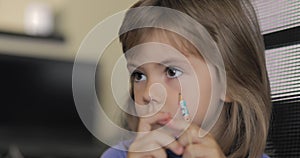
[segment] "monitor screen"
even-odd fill
[[[100,153],[100,147],[99,143],[87,129],[82,122],[79,117],[74,103],[72,89],[72,76],[73,62],[69,61],[63,61],[12,56],[0,55],[0,69],[1,75],[0,79],[1,87],[1,92],[0,129],[0,151],[9,150],[10,146],[18,146],[22,152],[26,155],[53,156],[53,154],[69,156],[70,157],[80,157],[80,153],[84,157],[93,157]],[[90,68],[90,64],[82,63],[83,70]]]

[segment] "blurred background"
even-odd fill
[[[23,158],[39,158],[43,157],[52,158],[82,157],[87,158],[99,157],[106,146],[96,139],[85,127],[78,116],[74,103],[72,91],[72,70],[75,56],[81,42],[87,33],[98,23],[105,18],[131,6],[137,0],[85,0],[0,0],[0,83],[1,87],[0,94],[0,158]],[[271,157],[300,157],[300,51],[300,0],[254,0],[265,42],[267,63],[271,84],[273,107],[273,115],[267,149]],[[120,110],[113,106],[115,102],[111,94],[110,77],[115,62],[121,55],[121,46],[116,39],[106,50],[98,66],[97,81],[98,93],[100,102],[105,108],[112,119],[118,118]],[[83,71],[88,71],[91,67],[91,57],[87,56],[79,60]],[[82,81],[82,90],[84,94],[85,81]],[[101,122],[95,121],[96,130]],[[116,132],[112,130],[111,137]]]
[[[92,158],[99,157],[106,146],[94,137],[84,126],[77,113],[74,103],[72,91],[72,72],[74,59],[81,42],[87,34],[94,26],[107,17],[130,7],[136,0],[129,0],[124,1],[114,0],[20,0],[0,0],[0,73],[1,92],[0,113],[0,157],[24,158],[55,157]],[[116,40],[106,51],[111,53],[107,53],[99,65],[97,83],[99,91],[97,91],[101,99],[101,104],[105,105],[109,105],[113,104],[110,88],[110,75],[114,62],[122,53],[118,42]],[[87,56],[79,60],[82,71],[88,71],[92,66],[90,62],[91,57]],[[82,93],[85,93],[84,81],[82,81]],[[95,128],[101,122],[95,122]],[[86,97],[90,99],[95,99],[88,96]],[[108,110],[112,106],[107,106]]]

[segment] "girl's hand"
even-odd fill
[[[153,125],[159,124],[162,125],[167,124],[168,122],[171,118],[170,114],[161,112],[159,113],[158,113],[152,117],[144,118],[140,118],[139,123],[137,136],[133,143],[130,145],[127,157],[130,158],[142,158],[146,157],[157,158],[166,158],[167,156],[165,150],[166,149],[168,149],[179,155],[183,154],[183,146],[176,141],[174,137],[168,134],[162,130],[154,130],[152,129]]]
[[[199,158],[197,157],[206,158],[226,158],[226,157],[215,139],[210,133],[207,133],[204,137],[200,137],[200,132],[207,132],[203,130],[197,125],[193,124],[191,124],[178,139],[178,142],[185,147],[183,154],[183,158]],[[185,129],[185,127],[187,127],[186,123],[174,123],[173,121],[172,126],[173,126],[177,128]],[[183,127],[178,127],[181,126]]]

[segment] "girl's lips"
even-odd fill
[[[158,124],[162,125],[166,125],[168,122],[172,120],[172,118],[171,113],[165,113],[168,115],[165,119],[164,117],[163,119],[158,121]]]
[[[171,119],[163,119],[165,120],[158,121],[158,124],[162,125],[166,125]]]
[[[182,132],[182,130],[178,130],[175,124],[176,124],[176,122],[172,116],[170,112],[169,114],[168,112],[169,116],[168,118],[165,118],[157,122],[152,128],[154,130],[159,129],[171,135],[175,138],[177,138]]]

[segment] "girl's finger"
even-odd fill
[[[163,158],[167,158],[167,155],[164,150],[160,148],[160,149],[155,150],[146,152],[128,152],[127,157],[128,158],[161,158],[159,157]]]
[[[139,119],[138,132],[144,132],[151,131],[151,125],[156,124],[154,123],[165,122],[165,123],[170,120],[171,120],[171,115],[170,113],[160,112],[150,117],[141,118]]]
[[[176,141],[174,137],[170,135],[165,133],[158,130],[156,132],[155,130],[153,135],[156,137],[158,135],[162,136],[162,138],[157,137],[156,141],[160,146],[170,150],[174,152],[175,154],[180,155],[183,153],[184,147],[177,141]]]
[[[159,149],[147,152],[128,152],[128,153],[127,157],[130,158],[167,158],[167,156],[165,152],[162,148]]]
[[[177,120],[173,119],[173,120],[169,122],[166,126],[169,128],[177,131],[177,135],[176,136],[178,139],[179,143],[185,146],[186,145],[193,143],[201,143],[199,142],[203,139],[198,135],[200,135],[199,131],[200,132],[205,130],[201,130],[197,125],[193,124],[190,123],[182,120]]]
[[[191,144],[193,145],[189,145],[186,147],[184,152],[182,158],[191,158],[202,157],[206,157],[208,153],[209,152],[210,152],[208,148],[201,144]]]
[[[211,138],[209,133],[203,137],[202,136],[201,138],[199,133],[200,133],[202,129],[197,126],[193,125],[191,126],[185,131],[184,132],[178,139],[178,142],[184,146],[194,143],[193,144],[203,143],[202,144],[210,145],[209,144]]]
[[[184,146],[185,146],[192,143],[200,143],[211,144],[213,138],[210,133],[198,127],[200,126],[181,120],[176,120],[174,119],[168,123],[167,126],[172,129],[174,130],[178,130],[178,136],[177,134],[178,142]]]
[[[191,144],[186,147],[182,157],[185,158],[194,158],[198,157],[211,158],[226,158],[223,152],[220,148],[216,147],[209,147],[203,144]]]
[[[168,125],[168,127],[173,129],[176,130],[184,131],[186,129],[191,125],[191,123],[183,120],[175,119],[175,118],[173,119],[166,124],[167,127]]]
[[[154,130],[156,131],[152,131],[142,137],[140,137],[136,140],[133,143],[131,147],[131,151],[138,152],[148,152],[157,150],[163,147],[163,148],[168,149],[179,155],[181,155],[183,152],[183,147],[180,143],[175,140],[175,138],[164,132],[160,130]]]
[[[197,131],[197,135],[200,137],[203,137],[210,134],[209,133],[209,132],[205,130],[204,130],[197,125],[193,124],[193,123],[182,120],[174,119],[173,119],[167,123],[166,126],[174,130],[180,131],[179,135],[180,134],[182,134],[190,128],[193,127],[195,127],[196,129],[200,128],[198,132]]]
[[[147,153],[147,156],[151,156],[151,158],[167,158],[166,152],[161,148],[153,151],[149,151],[151,152]]]

